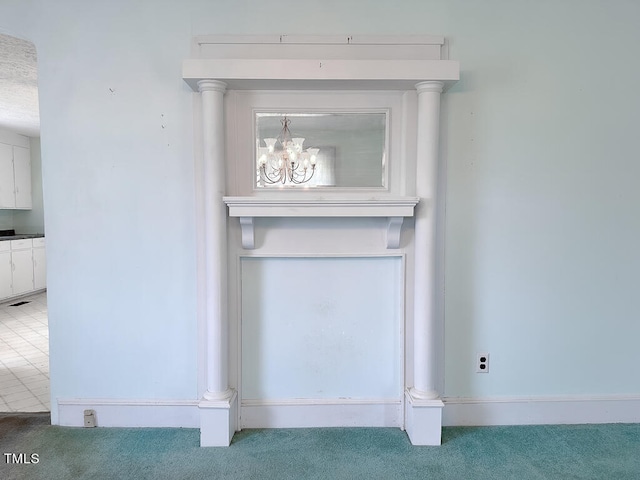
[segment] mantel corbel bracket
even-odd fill
[[[246,250],[251,250],[255,248],[254,217],[239,217],[239,219],[241,230],[241,237],[242,247]]]
[[[386,238],[387,242],[387,249],[396,249],[400,247],[400,236],[403,223],[405,217],[389,217],[387,224]]]

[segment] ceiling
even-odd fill
[[[6,35],[0,34],[0,128],[4,128],[29,137],[40,137],[40,124],[38,102],[37,73],[37,61],[35,45],[30,42]]]

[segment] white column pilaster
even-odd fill
[[[407,431],[413,444],[440,445],[442,404],[437,389],[437,363],[435,341],[435,313],[434,302],[435,298],[436,212],[439,136],[440,97],[443,90],[443,83],[438,81],[425,81],[416,85],[418,97],[416,196],[420,198],[415,215],[415,280],[413,334],[414,345],[413,358],[414,375],[413,386],[407,391]]]
[[[226,83],[215,80],[202,80],[198,82],[202,104],[203,130],[204,220],[205,226],[204,231],[206,248],[205,263],[206,305],[206,383],[207,389],[200,403],[201,415],[201,446],[224,446],[229,444],[235,430],[235,406],[236,394],[228,386],[228,333],[226,299],[227,252],[226,207],[222,199],[225,193],[224,122],[224,96],[226,89]]]

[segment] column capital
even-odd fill
[[[198,88],[200,92],[207,91],[216,91],[220,92],[224,94],[226,92],[227,84],[224,82],[218,80],[208,79],[198,81]]]
[[[426,81],[415,84],[415,87],[418,93],[419,94],[425,92],[429,92],[442,93],[444,86],[444,82],[440,81]]]

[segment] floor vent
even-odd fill
[[[30,303],[29,301],[20,301],[22,302],[18,302],[14,304],[12,304],[9,306],[14,307],[24,305]]]

